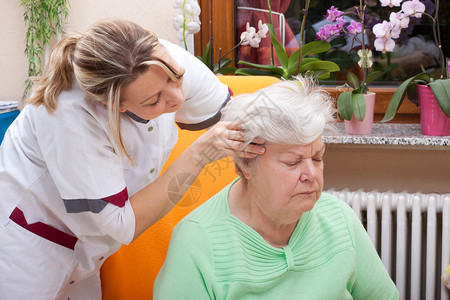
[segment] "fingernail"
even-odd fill
[[[265,152],[265,148],[263,147],[260,147],[260,149],[259,147],[257,151],[259,154],[263,154]]]

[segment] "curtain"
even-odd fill
[[[270,64],[270,47],[271,45],[269,33],[265,38],[263,38],[258,48],[253,48],[249,46],[240,46],[238,50],[238,59],[253,63],[264,64]],[[260,19],[263,23],[270,23],[270,16],[268,12],[263,12],[250,10],[238,9],[237,12],[237,26],[238,38],[240,38],[241,33],[246,30],[246,23],[248,22],[258,31],[257,23]],[[285,20],[285,48],[289,56],[298,48],[298,44],[293,32]],[[268,5],[267,0],[238,0],[238,6],[264,9],[268,10]],[[285,13],[289,6],[291,0],[271,0],[270,2],[272,12]],[[274,14],[273,15],[273,23],[276,37],[281,44],[282,39],[280,32],[279,16]],[[274,50],[274,65],[280,65]],[[239,67],[246,67],[243,65],[239,65]]]

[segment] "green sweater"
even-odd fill
[[[385,269],[364,228],[350,207],[342,201],[324,192],[312,210],[302,215],[290,239],[289,244],[281,249],[271,246],[254,230],[229,213],[228,192],[236,180],[186,217],[175,227],[165,262],[156,279],[154,287],[154,299],[196,299],[334,299],[399,299],[398,291]]]

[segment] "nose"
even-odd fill
[[[173,85],[167,90],[165,102],[166,104],[166,109],[169,109],[174,106],[177,105],[181,106],[181,105],[184,101],[184,93],[181,85]]]
[[[318,170],[314,163],[312,159],[305,159],[302,163],[300,170],[300,175],[299,179],[301,182],[305,182],[314,180],[316,178]]]

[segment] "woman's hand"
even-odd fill
[[[265,150],[263,139],[255,139],[246,148],[243,139],[244,135],[241,124],[236,122],[223,122],[218,123],[212,127],[195,141],[191,146],[197,161],[203,166],[207,164],[227,156],[239,156],[243,158],[253,158],[258,155],[263,154]]]

